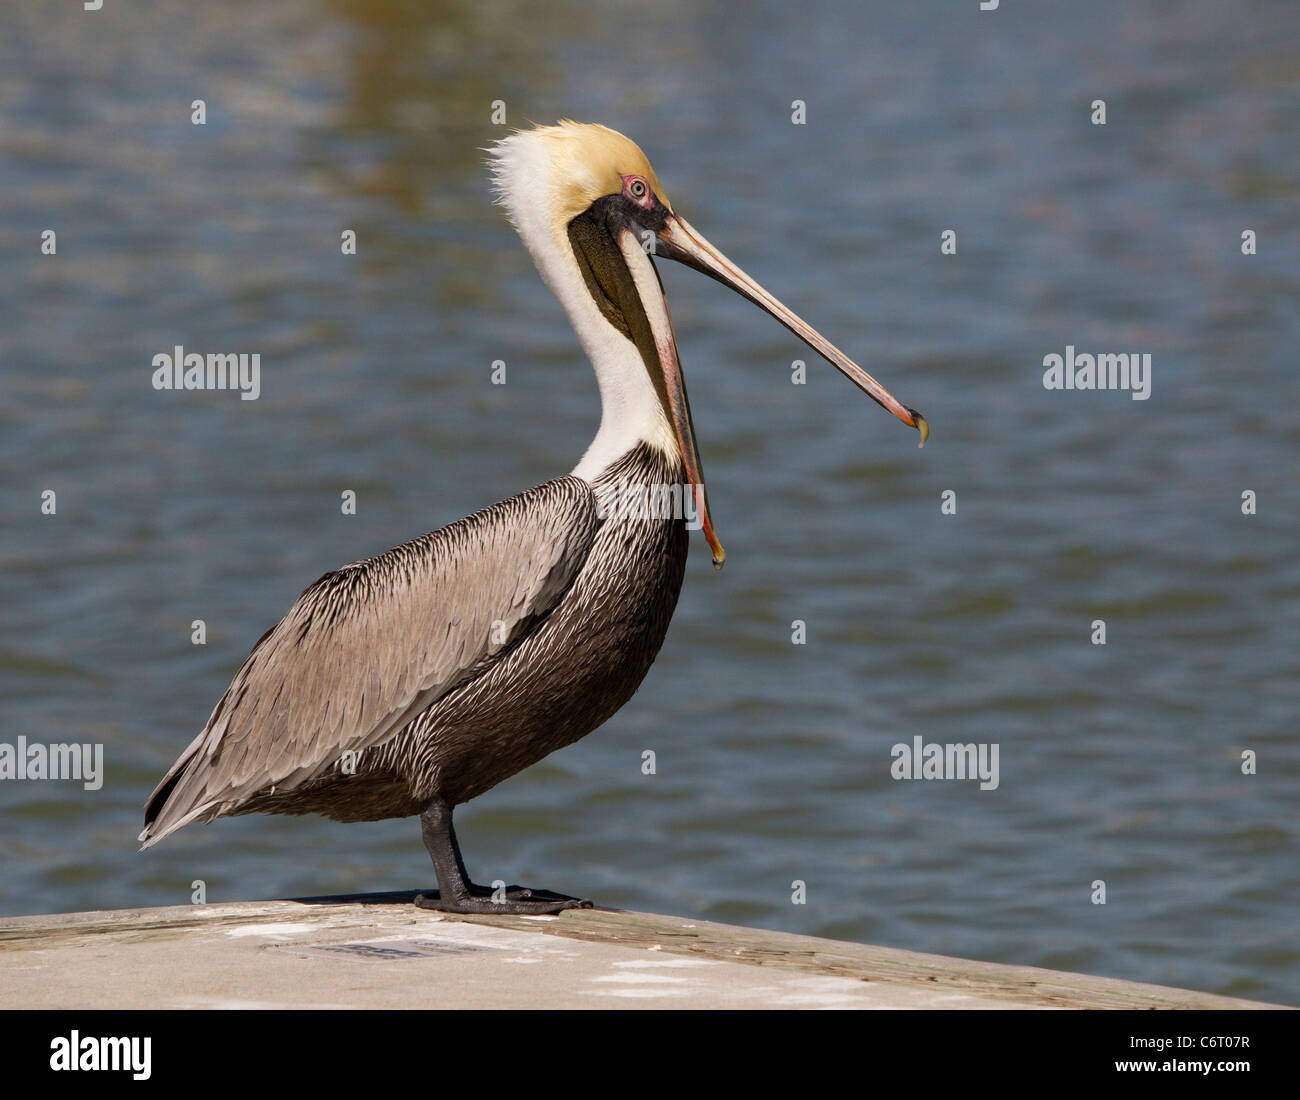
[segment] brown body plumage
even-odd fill
[[[643,444],[616,463],[592,486],[575,477],[558,478],[377,557],[330,572],[306,590],[282,622],[254,650],[205,730],[159,786],[145,811],[152,843],[186,822],[244,813],[318,813],[344,822],[415,815],[432,796],[457,806],[599,727],[633,695],[660,649],[681,589],[688,544],[683,518],[620,514],[616,497],[639,488],[680,483],[681,474],[668,457]],[[412,649],[435,648],[437,639],[409,634],[426,616],[422,610],[402,606],[412,581],[444,554],[473,554],[488,540],[484,534],[497,526],[528,524],[550,530],[537,514],[545,508],[564,520],[564,546],[552,571],[562,583],[514,624],[513,637],[463,667],[417,715],[379,745],[354,751],[350,759],[338,739],[307,729],[297,758],[320,761],[316,768],[276,775],[270,759],[245,763],[257,779],[232,784],[219,759],[232,740],[250,741],[269,758],[292,736],[289,716],[267,712],[241,691],[241,678],[267,643],[295,646],[314,634],[325,652],[339,655],[335,683],[325,671],[319,690],[345,695],[363,681],[342,659],[347,647],[338,644],[356,616],[375,604],[391,609],[386,629],[395,637],[411,637]],[[491,639],[492,623],[506,623],[513,595],[504,591],[471,628],[476,637]],[[492,599],[491,592],[448,592],[436,608],[443,621],[456,619],[463,603]],[[211,737],[214,721],[245,736]]]

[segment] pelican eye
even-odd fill
[[[639,176],[631,175],[624,177],[624,195],[639,205],[648,208],[653,200],[651,190],[646,180]]]

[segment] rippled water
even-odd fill
[[[0,911],[18,913],[184,902],[200,878],[211,900],[423,887],[433,880],[413,820],[345,827],[314,819],[248,818],[189,829],[143,856],[134,846],[144,797],[207,716],[250,646],[312,579],[572,467],[596,425],[596,390],[569,328],[488,195],[478,149],[496,136],[491,102],[504,100],[511,124],[573,116],[621,128],[643,144],[677,207],[727,253],[931,420],[928,448],[752,307],[694,273],[663,264],[728,568],[715,577],[699,540],[666,648],[637,698],[603,729],[460,811],[461,840],[478,875],[550,886],[611,904],[1300,1003],[1296,797],[1300,572],[1296,548],[1300,11],[1293,3],[1003,4],[759,4],[742,17],[724,3],[560,5],[299,0],[282,4],[9,5],[0,16],[0,515],[0,738],[103,743],[107,780],[93,793],[67,783],[1,782]],[[151,357],[174,347],[262,354],[262,397],[154,392]],[[1065,348],[1152,353],[1152,397],[1044,390],[1042,359]],[[891,746],[913,738],[999,745],[1001,786],[891,780]],[[341,489],[359,492],[359,515],[340,515]],[[808,385],[790,385],[792,359],[808,359]],[[340,255],[341,229],[357,231],[359,255]],[[57,230],[58,256],[39,255],[44,228]],[[958,230],[958,254],[940,255],[942,229]],[[488,383],[495,359],[508,363],[508,386]],[[195,98],[207,100],[207,126],[189,124]],[[1095,98],[1107,100],[1107,125],[1088,122]],[[208,645],[189,644],[196,618],[208,622]],[[57,490],[57,516],[38,512],[46,488]],[[1107,645],[1090,644],[1092,620],[1107,621]],[[1258,775],[1241,774],[1242,750],[1258,753]],[[1258,233],[1258,255],[1240,254],[1245,228]]]

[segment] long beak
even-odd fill
[[[813,349],[836,367],[874,400],[904,423],[917,429],[920,434],[919,446],[923,446],[929,435],[928,424],[922,415],[904,405],[871,376],[809,325],[772,296],[730,261],[679,216],[669,215],[663,228],[656,236],[656,254],[684,263],[726,285],[765,310]]]
[[[662,395],[668,408],[694,498],[694,506],[710,548],[715,569],[721,569],[725,559],[725,552],[717,536],[709,510],[697,445],[674,332],[666,298],[656,270],[638,239],[630,229],[623,229],[618,233],[617,242],[631,274],[655,343],[663,385]]]

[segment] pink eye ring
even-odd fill
[[[636,175],[623,176],[623,195],[638,205],[648,209],[653,204],[653,193],[648,183],[643,177]]]

